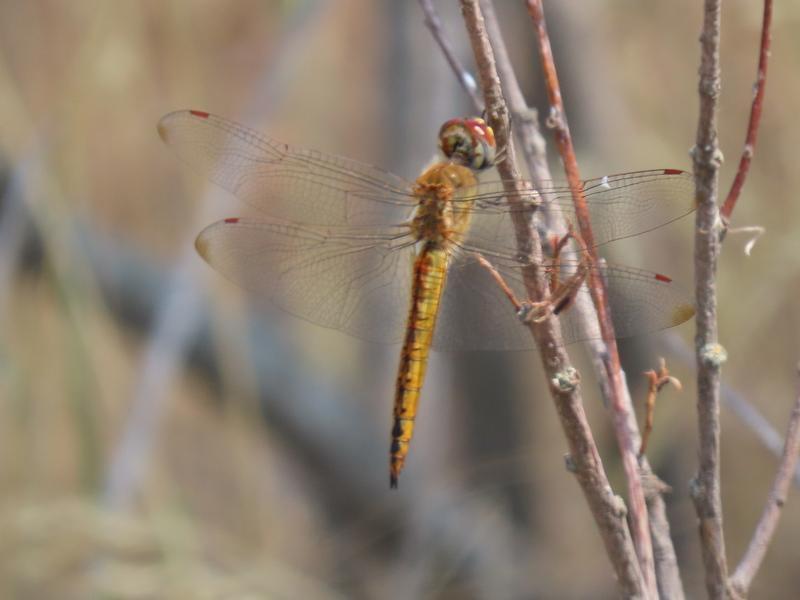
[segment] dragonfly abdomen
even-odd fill
[[[439,306],[446,279],[448,252],[437,244],[427,241],[414,262],[411,298],[407,328],[401,355],[397,379],[390,453],[390,486],[396,487],[400,471],[403,467],[413,433],[420,393],[424,379]]]

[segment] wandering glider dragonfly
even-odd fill
[[[185,162],[264,214],[264,218],[231,218],[212,224],[200,233],[195,244],[200,256],[225,276],[300,318],[374,342],[402,343],[395,395],[390,460],[390,485],[395,488],[408,451],[430,350],[521,350],[533,348],[535,342],[496,281],[498,273],[518,298],[526,298],[512,221],[514,210],[532,211],[544,197],[550,210],[562,212],[566,220],[574,222],[570,189],[551,183],[521,194],[510,204],[501,182],[480,182],[477,173],[492,166],[496,155],[493,132],[482,119],[452,119],[441,127],[438,144],[446,158],[427,168],[414,183],[380,169],[335,155],[291,147],[223,118],[199,111],[184,110],[167,114],[158,124],[159,135]],[[686,215],[694,209],[693,182],[689,174],[674,168],[605,176],[583,182],[583,192],[589,206],[596,244],[646,232]],[[690,299],[666,276],[628,267],[604,264],[598,267],[606,284],[616,336],[623,337],[675,326],[694,314]],[[587,335],[571,309],[558,314],[565,343],[586,339]],[[566,279],[574,274],[580,261],[573,256],[554,261],[549,268]],[[495,272],[483,267],[488,260]]]

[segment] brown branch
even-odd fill
[[[546,143],[539,129],[537,111],[527,105],[510,61],[491,2],[481,2],[488,32],[492,41],[499,73],[512,117],[513,128],[522,146],[524,156],[535,187],[540,190],[549,188],[546,184],[552,180],[546,156]],[[680,600],[684,597],[681,577],[666,515],[666,507],[661,492],[662,488],[654,489],[652,494],[645,491],[652,540],[658,590],[661,597]],[[586,343],[605,406],[611,406],[611,387],[605,365],[606,346],[601,339],[591,339]],[[548,210],[548,196],[545,192],[537,214],[545,231],[566,231],[567,227],[558,211]],[[578,313],[580,321],[587,330],[598,321],[593,305],[583,302],[576,302],[570,310]],[[629,416],[628,425],[634,447],[639,445],[638,427],[625,380],[623,376],[623,399],[626,403]],[[639,460],[643,479],[655,478],[645,456]]]
[[[643,580],[626,523],[624,505],[612,492],[584,412],[578,385],[577,371],[572,366],[564,349],[557,320],[551,315],[539,322],[529,324],[538,345],[543,366],[550,382],[550,390],[569,445],[574,471],[597,524],[623,593],[627,597],[641,598],[649,596],[643,585]],[[497,167],[511,201],[521,192],[520,177],[516,166],[514,149],[507,123],[507,108],[502,94],[493,51],[487,35],[481,9],[477,0],[461,0],[462,10],[478,68],[479,81],[485,97],[489,124],[493,127],[498,146],[506,149],[506,157]],[[538,234],[533,225],[531,213],[519,209],[512,211],[516,241],[521,255],[528,258],[528,265],[522,268],[526,292],[531,299],[538,301],[548,300],[547,278],[541,266],[541,248]]]
[[[718,185],[718,170],[722,159],[718,148],[717,129],[718,98],[720,86],[719,46],[720,36],[720,0],[705,0],[703,29],[700,37],[701,57],[699,86],[700,108],[696,142],[692,152],[693,158],[697,201],[695,243],[696,333],[695,337],[698,391],[699,464],[697,473],[692,482],[690,491],[699,520],[699,530],[705,570],[706,588],[710,598],[724,598],[734,593],[728,589],[726,556],[722,522],[719,471],[719,451],[720,435],[719,414],[720,370],[725,358],[724,349],[717,343],[717,321],[715,280],[719,245],[719,229],[717,205]]]
[[[457,57],[448,39],[443,30],[441,20],[431,0],[418,0],[425,16],[425,23],[441,50],[450,67],[456,76],[460,84],[471,100],[476,114],[481,114],[484,109],[483,103],[475,79]]]
[[[605,364],[610,387],[614,429],[627,479],[631,516],[632,532],[647,591],[652,596],[656,596],[656,584],[653,554],[645,499],[641,481],[636,449],[628,425],[631,413],[630,406],[624,399],[621,370],[613,326],[608,306],[606,290],[598,269],[590,268],[588,282],[588,287],[597,313],[601,334],[607,348]],[[588,209],[582,190],[582,184],[566,117],[543,11],[541,0],[529,0],[527,6],[538,35],[540,57],[550,104],[550,115],[548,120],[554,131],[555,140],[564,165],[565,172],[572,194],[579,231],[587,247],[590,267],[596,266],[598,259]]]
[[[546,157],[546,143],[539,129],[536,110],[528,107],[510,61],[491,2],[481,2],[488,32],[492,41],[499,73],[511,113],[514,130],[522,145],[522,151],[536,189],[547,189],[549,185],[542,185],[552,180]],[[645,492],[652,540],[658,590],[661,597],[682,600],[684,596],[681,577],[666,515],[666,507],[661,492],[664,488],[654,488],[651,493]],[[601,339],[591,339],[586,344],[590,354],[594,371],[606,406],[611,406],[611,387],[604,363],[607,348]],[[548,199],[546,191],[537,214],[545,231],[564,231],[568,229],[559,212],[548,210]],[[598,321],[593,305],[585,302],[575,302],[571,310],[578,313],[580,321],[587,330]],[[634,447],[639,445],[638,427],[625,380],[623,376],[623,399],[626,403],[629,416],[628,425]],[[640,466],[643,479],[655,479],[646,457],[641,457]]]
[[[553,178],[548,165],[546,151],[546,142],[540,131],[537,110],[528,106],[514,71],[497,21],[492,2],[488,1],[481,3],[488,32],[493,44],[498,70],[511,115],[513,129],[521,143],[522,152],[535,188],[540,191],[543,201],[538,210],[538,215],[546,231],[566,231],[565,223],[559,222],[559,213],[549,209],[550,194],[545,191],[551,188]]]
[[[767,71],[767,66],[770,53],[771,37],[772,0],[764,0],[761,37],[757,77],[744,148],[735,178],[727,197],[720,211],[720,215],[726,228],[739,197],[747,175],[754,151],[762,111]]]
[[[742,559],[736,568],[731,578],[731,583],[734,589],[743,596],[747,593],[754,577],[762,562],[775,531],[784,505],[787,498],[788,491],[797,462],[800,448],[800,389],[795,400],[790,418],[783,450],[777,474],[769,493],[767,502],[749,545]]]

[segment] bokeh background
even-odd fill
[[[469,107],[428,32],[415,1],[62,1],[0,2],[0,597],[10,598],[615,598],[614,578],[578,486],[563,466],[566,447],[534,353],[433,355],[411,456],[398,493],[387,490],[386,462],[397,347],[370,346],[253,302],[205,265],[193,250],[194,235],[214,218],[242,214],[242,205],[185,169],[156,136],[155,123],[170,110],[192,107],[226,115],[285,141],[370,162],[411,178],[431,159],[438,125]],[[688,155],[696,128],[699,2],[569,1],[545,5],[570,120],[584,176],[658,167],[691,168]],[[798,208],[800,131],[795,114],[800,101],[800,5],[778,2],[764,116],[753,168],[733,223],[767,227],[750,258],[743,254],[744,237],[729,235],[719,264],[720,338],[729,352],[724,381],[782,434],[797,387],[796,363],[800,357]],[[685,357],[694,333],[691,322],[670,332],[624,342],[622,350],[634,397],[644,398],[641,373],[663,356],[685,387],[660,398],[649,456],[655,470],[674,490],[666,500],[688,597],[704,595],[695,519],[686,489],[696,466],[694,367]],[[722,414],[722,492],[730,562],[737,563],[760,512],[777,463],[774,455],[727,405]],[[754,82],[761,4],[740,0],[724,3],[720,137],[723,151],[722,189],[727,192],[741,149]],[[613,260],[668,273],[692,288],[692,217],[608,248]],[[795,599],[800,593],[800,503],[793,493],[752,596]],[[497,10],[519,74],[532,105],[544,107],[533,33],[521,3],[502,1]],[[582,350],[575,347],[590,418],[616,490],[625,490],[613,438]],[[473,65],[456,2],[436,2],[462,60]]]

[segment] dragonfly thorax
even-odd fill
[[[411,225],[413,235],[419,241],[432,242],[445,247],[458,242],[462,239],[469,225],[471,203],[461,200],[464,193],[477,183],[476,177],[470,169],[453,163],[437,163],[429,168],[418,178],[414,187],[414,193],[419,201]]]

